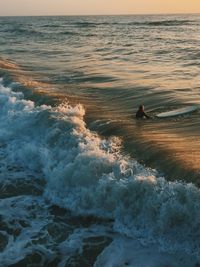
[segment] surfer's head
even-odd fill
[[[139,107],[140,112],[141,111],[144,111],[144,105],[142,103]]]

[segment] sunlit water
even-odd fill
[[[200,234],[199,219],[200,195],[198,187],[200,182],[199,167],[200,152],[199,130],[199,110],[187,115],[162,120],[155,117],[157,113],[191,105],[199,105],[200,82],[199,78],[200,56],[200,15],[168,15],[162,16],[34,17],[4,17],[0,18],[0,167],[0,185],[1,191],[0,216],[0,266],[94,266],[98,267],[125,266],[179,266],[196,267],[199,260]],[[135,113],[140,103],[145,104],[145,109],[152,119],[140,121],[135,121]]]

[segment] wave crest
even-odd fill
[[[85,111],[82,105],[72,107],[67,102],[57,107],[43,105],[37,107],[33,101],[25,100],[22,93],[17,93],[0,85],[0,101],[1,105],[0,118],[0,141],[4,146],[6,160],[14,164],[18,164],[37,173],[47,181],[44,190],[44,196],[53,203],[70,210],[78,214],[109,218],[114,221],[114,229],[126,235],[144,238],[148,241],[155,240],[167,248],[172,247],[199,253],[200,245],[199,239],[200,233],[199,222],[200,196],[199,189],[192,184],[185,184],[181,182],[168,182],[154,170],[145,167],[121,152],[121,142],[117,137],[107,140],[101,139],[98,135],[87,128],[83,118]]]

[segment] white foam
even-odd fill
[[[141,243],[136,240],[126,238],[118,237],[99,255],[97,260],[94,265],[94,267],[127,267],[125,266],[132,267],[164,267],[168,266],[173,267],[195,267],[197,263],[193,258],[188,256],[183,253],[165,253],[160,251],[154,244],[148,247],[142,246]]]
[[[105,227],[94,225],[88,228],[82,228],[75,230],[72,234],[68,236],[68,238],[61,243],[60,244],[58,248],[60,253],[61,262],[59,263],[58,267],[65,267],[72,256],[77,254],[81,255],[83,252],[83,248],[85,244],[85,239],[91,238],[92,237],[93,238],[106,235],[108,236],[108,231],[111,230],[107,227]]]
[[[114,229],[118,232],[150,243],[153,241],[159,243],[163,251],[182,250],[199,255],[200,247],[200,230],[199,226],[200,216],[200,193],[198,188],[191,184],[185,184],[181,182],[169,182],[157,174],[155,170],[148,169],[138,163],[134,160],[124,156],[120,151],[120,140],[116,138],[108,140],[103,140],[96,134],[87,129],[83,118],[85,110],[81,105],[72,107],[66,103],[57,107],[45,106],[37,106],[31,101],[24,100],[22,93],[17,93],[0,85],[0,142],[6,144],[4,151],[6,160],[14,164],[18,164],[29,170],[37,172],[46,179],[45,197],[58,205],[69,209],[78,214],[88,214],[114,219]]]
[[[50,217],[47,210],[42,198],[36,197],[38,198],[23,196],[0,200],[0,208],[1,220],[5,223],[6,227],[14,232],[16,236],[14,237],[12,233],[7,234],[8,238],[8,242],[5,249],[0,253],[0,262],[1,266],[9,266],[22,260],[25,256],[29,254],[35,250],[34,244],[32,244],[32,240],[35,239],[40,238],[43,231],[43,227],[50,221]],[[26,222],[27,226],[23,228],[20,224],[20,221]],[[42,251],[47,249],[41,245],[39,249],[39,247],[36,249]]]

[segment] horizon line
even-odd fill
[[[79,16],[135,16],[156,15],[200,15],[200,12],[180,12],[180,13],[175,12],[173,13],[136,13],[128,14],[130,13],[122,14],[53,14],[55,15],[51,14],[45,15],[46,14],[36,15],[37,14],[29,15],[0,15],[0,17],[56,17],[61,16],[59,17],[72,16],[74,17]]]

